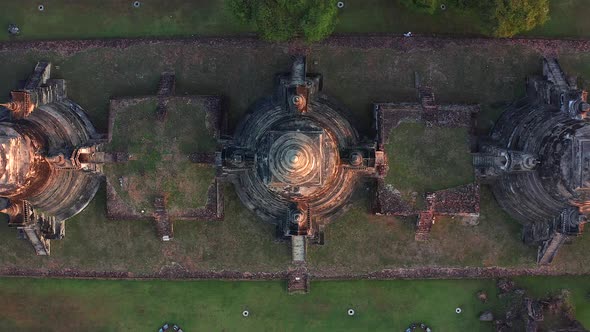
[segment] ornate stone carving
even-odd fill
[[[9,225],[17,227],[23,236],[31,241],[38,255],[50,255],[50,239],[61,239],[65,234],[65,220],[77,214],[89,203],[99,188],[100,180],[97,167],[88,167],[88,162],[84,162],[84,151],[98,151],[101,140],[81,107],[66,97],[65,81],[50,79],[51,63],[40,62],[22,89],[11,92],[12,100],[1,105],[11,110],[11,121],[0,122],[0,196],[3,200],[4,209],[1,211],[9,215]]]
[[[320,91],[321,76],[307,74],[305,57],[295,57],[290,75],[278,75],[276,93],[253,104],[249,115],[239,125],[232,139],[225,141],[219,155],[219,173],[234,182],[238,194],[244,205],[255,212],[264,220],[276,224],[280,237],[303,236],[317,240],[322,226],[331,220],[342,210],[352,193],[358,178],[362,176],[379,176],[386,160],[374,141],[361,142],[356,130],[344,116],[342,109]]]
[[[543,76],[527,78],[527,96],[516,102],[503,113],[488,137],[481,138],[478,143],[478,150],[474,157],[475,174],[482,180],[491,184],[496,200],[508,213],[524,225],[523,238],[526,243],[539,245],[539,263],[545,264],[550,263],[561,244],[565,242],[565,237],[581,234],[590,202],[590,133],[590,124],[586,119],[586,113],[589,107],[586,101],[587,93],[579,88],[566,77],[555,59],[543,59]]]

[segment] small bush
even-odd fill
[[[242,21],[253,23],[263,39],[274,41],[285,41],[301,35],[308,41],[317,41],[325,38],[333,32],[336,22],[338,9],[334,0],[228,0],[228,6],[231,12]]]
[[[518,33],[531,30],[535,27],[544,23],[549,19],[549,0],[495,0],[495,7],[492,13],[493,29],[493,34],[498,37],[511,37]]]
[[[253,8],[251,0],[231,0],[227,2],[229,9],[240,21],[248,23],[252,18],[252,10]]]

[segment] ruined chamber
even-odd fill
[[[516,102],[504,112],[493,128],[489,136],[481,140],[474,161],[477,177],[491,185],[496,199],[503,209],[523,224],[523,240],[528,244],[539,246],[538,262],[542,264],[550,263],[561,245],[571,236],[580,234],[590,208],[590,124],[585,116],[590,107],[586,102],[586,92],[577,88],[573,80],[564,75],[557,61],[553,59],[543,59],[543,76],[527,78],[527,97]]]
[[[302,241],[306,238],[311,238],[319,243],[323,243],[322,227],[336,216],[350,197],[359,178],[363,176],[376,177],[384,173],[385,165],[383,151],[377,150],[375,142],[362,142],[355,128],[343,115],[343,110],[321,92],[321,75],[307,75],[305,57],[295,57],[290,74],[278,75],[276,79],[276,90],[274,94],[255,103],[248,114],[238,126],[233,137],[224,141],[222,149],[218,156],[218,164],[221,174],[232,181],[243,204],[253,211],[262,219],[277,225],[277,235],[282,238],[293,237]]]
[[[11,101],[2,105],[2,119],[0,123],[0,193],[2,208],[9,218],[9,225],[18,228],[20,234],[31,242],[38,255],[50,255],[50,239],[62,239],[65,234],[65,220],[75,215],[87,206],[99,188],[100,182],[97,166],[92,160],[100,139],[85,113],[79,105],[67,98],[65,80],[50,79],[51,63],[40,62],[22,88],[11,92]]]

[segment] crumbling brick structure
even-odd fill
[[[428,239],[431,228],[439,216],[447,216],[475,220],[479,217],[480,200],[479,202],[479,185],[475,183],[433,192],[425,193],[426,206],[422,209],[418,209],[404,198],[399,191],[380,177],[377,181],[376,195],[373,204],[373,212],[380,215],[409,216],[417,215],[415,240],[424,241]],[[472,128],[475,116],[479,110],[479,105],[437,105],[432,88],[421,84],[419,76],[417,74],[415,79],[419,102],[391,103],[379,103],[374,105],[375,128],[377,132],[377,146],[384,150],[389,139],[388,134],[403,122],[414,122],[423,123],[428,127],[443,127],[448,128],[457,127]]]
[[[176,77],[174,71],[168,71],[161,74],[157,94],[150,96],[121,97],[110,100],[108,142],[105,147],[111,157],[109,164],[105,166],[107,198],[107,218],[114,220],[154,220],[157,237],[164,242],[174,239],[174,220],[194,220],[207,221],[223,219],[224,211],[222,184],[216,179],[215,168],[215,145],[225,127],[225,123],[221,107],[221,98],[217,96],[191,95],[175,95]],[[205,141],[212,142],[211,151],[200,151],[197,147]],[[148,142],[142,137],[134,136],[131,140],[129,135],[140,132],[153,138]],[[201,184],[194,179],[205,178],[209,181]],[[195,203],[195,198],[204,198],[202,205]],[[195,116],[199,114],[203,116],[198,119],[205,123],[196,123]],[[134,139],[143,140],[139,144]],[[185,151],[186,145],[191,150]],[[152,167],[145,171],[146,166]],[[194,182],[192,185],[184,182]]]

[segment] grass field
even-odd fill
[[[193,1],[171,0],[144,0],[140,8],[133,8],[132,1],[109,0],[97,2],[74,2],[67,0],[38,1],[24,0],[20,1],[3,1],[0,5],[0,27],[4,27],[13,22],[21,27],[22,35],[17,39],[67,39],[156,36],[223,35],[235,35],[253,33],[253,27],[237,21],[227,9],[224,0],[199,0]],[[418,13],[408,10],[397,1],[387,0],[347,0],[339,18],[335,33],[403,33],[409,31],[428,34],[448,34],[469,35],[486,33],[486,29],[477,15],[450,7],[445,11],[439,10],[433,15]],[[590,9],[585,0],[551,0],[551,20],[543,26],[531,31],[528,35],[552,37],[590,37],[590,24],[586,18],[590,15]],[[0,33],[0,40],[10,40],[8,33]],[[42,12],[37,9],[40,3],[46,7]]]
[[[1,330],[36,331],[61,331],[66,330],[89,331],[155,331],[165,322],[173,322],[180,325],[185,331],[376,331],[402,331],[413,321],[425,322],[435,331],[493,331],[493,324],[478,321],[479,312],[492,309],[498,316],[504,303],[496,298],[495,280],[372,281],[316,281],[311,284],[312,292],[304,296],[288,295],[283,282],[163,281],[105,281],[13,278],[0,280],[0,304],[3,309],[0,315]],[[585,295],[590,289],[587,278],[536,278],[516,279],[536,297],[556,293],[563,288],[570,289],[578,320],[590,327],[590,303]],[[482,289],[490,295],[490,301],[484,305],[474,295]],[[346,315],[347,308],[353,308],[356,312],[352,318]],[[242,310],[249,310],[249,318],[241,317]],[[454,313],[456,306],[464,309],[460,315]]]
[[[392,130],[387,147],[388,160],[390,169],[385,181],[404,193],[412,189],[422,195],[426,192],[434,191],[471,183],[474,179],[472,167],[472,158],[470,153],[468,129],[464,128],[427,128],[424,124],[404,123]],[[437,147],[453,147],[448,149]]]
[[[22,29],[22,34],[18,39],[64,39],[158,36],[219,35],[238,34],[250,31],[249,27],[236,21],[229,11],[226,11],[224,0],[197,0],[193,1],[173,0],[143,0],[140,8],[132,7],[133,1],[114,0],[74,2],[67,0],[54,0],[48,1],[25,0],[17,2],[3,0],[0,6],[0,26],[4,27],[11,23],[17,24]],[[9,40],[8,34],[2,32],[0,40]],[[38,10],[39,3],[45,6],[43,11]]]
[[[429,242],[414,242],[415,218],[399,218],[380,216],[373,216],[367,213],[367,200],[357,199],[365,204],[357,203],[340,219],[330,224],[325,231],[327,244],[323,246],[309,246],[308,251],[308,263],[312,271],[326,271],[338,273],[360,273],[373,271],[388,267],[451,266],[455,267],[468,266],[508,266],[533,267],[535,262],[536,249],[525,246],[518,239],[519,225],[511,219],[494,203],[491,193],[484,188],[482,195],[481,217],[479,226],[464,226],[459,222],[449,218],[442,218],[433,226]],[[579,264],[576,271],[588,271]],[[560,269],[560,264],[565,263],[558,259],[555,266]],[[588,245],[590,240],[579,239]]]
[[[105,192],[101,189],[96,197],[84,211],[66,223],[66,241],[52,241],[52,255],[48,257],[35,256],[31,251],[30,244],[17,238],[14,230],[7,227],[0,227],[0,265],[6,267],[18,266],[22,267],[46,269],[64,269],[69,268],[81,270],[112,271],[153,274],[169,268],[179,268],[191,271],[202,270],[276,271],[284,269],[290,261],[290,249],[286,244],[273,242],[274,228],[258,221],[253,214],[242,206],[232,192],[228,191],[229,196],[226,205],[227,214],[224,222],[175,221],[175,240],[165,244],[156,238],[154,222],[146,221],[107,221],[105,214]]]

